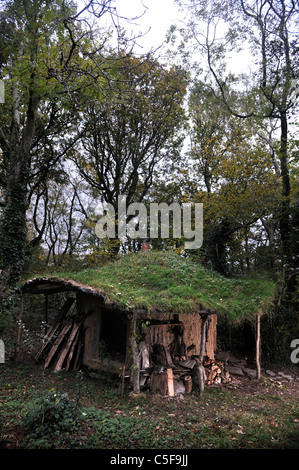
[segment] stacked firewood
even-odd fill
[[[231,378],[229,373],[225,366],[225,363],[223,362],[206,359],[203,364],[205,369],[206,379],[207,384],[209,385],[214,384],[227,383],[231,381]]]

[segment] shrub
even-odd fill
[[[32,401],[25,405],[23,415],[23,419],[22,424],[26,431],[35,435],[35,437],[42,436],[46,434],[54,434],[63,431],[67,431],[69,432],[75,429],[78,424],[80,416],[78,408],[74,402],[69,398],[67,394],[63,394],[53,389],[45,395]]]

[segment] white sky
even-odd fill
[[[116,0],[115,3],[119,14],[125,17],[134,17],[144,15],[138,19],[133,24],[123,23],[128,32],[133,31],[137,32],[142,31],[144,34],[148,29],[149,31],[144,37],[139,39],[138,43],[144,47],[144,53],[149,49],[159,47],[165,39],[166,34],[171,24],[177,24],[179,20],[179,12],[173,0]]]
[[[132,32],[138,34],[140,31],[144,33],[144,36],[138,39],[137,44],[143,48],[135,51],[145,53],[162,45],[165,40],[166,34],[172,24],[179,26],[182,19],[182,12],[180,12],[174,0],[115,0],[115,4],[117,8],[118,13],[125,18],[143,16],[130,23],[124,20],[123,25],[128,34]],[[250,60],[248,52],[242,52],[244,53],[234,54],[229,66],[230,70],[235,73],[247,73]]]

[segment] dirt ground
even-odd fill
[[[271,366],[270,370],[277,375],[273,376],[275,377],[269,376],[266,372],[267,369],[261,371],[261,381],[246,375],[241,377],[239,376],[231,376],[232,380],[229,384],[220,384],[224,389],[235,390],[233,392],[248,395],[264,395],[269,393],[271,389],[271,394],[288,396],[294,399],[299,398],[299,368],[290,369],[275,367]],[[292,378],[291,380],[279,375],[281,373]]]

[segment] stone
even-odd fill
[[[243,371],[248,375],[252,377],[255,377],[256,379],[257,375],[257,371],[253,369],[248,368],[244,368],[243,366]]]
[[[227,366],[226,369],[229,373],[233,375],[244,376],[244,375],[243,371],[241,367]]]
[[[272,377],[276,376],[276,374],[270,370],[266,370],[266,373]]]
[[[292,380],[292,377],[289,375],[287,375],[282,372],[278,372],[278,376],[279,375],[284,378],[285,378],[290,381]]]

